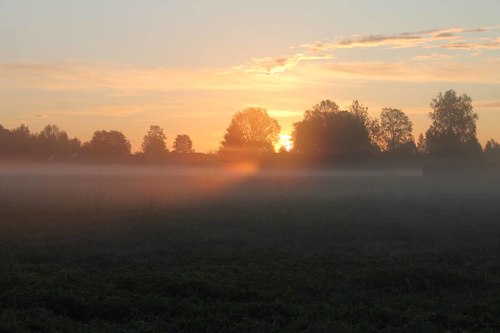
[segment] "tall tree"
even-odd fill
[[[166,143],[166,136],[163,131],[161,127],[156,125],[152,125],[147,133],[144,137],[142,145],[142,150],[147,157],[155,159],[164,157],[168,151]]]
[[[274,152],[274,146],[278,141],[281,128],[276,120],[270,117],[266,110],[262,108],[249,108],[238,112],[233,116],[230,124],[225,133],[220,149],[223,152],[252,152],[257,153],[270,152]]]
[[[366,153],[371,150],[371,145],[369,136],[369,132],[365,124],[367,116],[363,113],[367,111],[359,108],[358,107],[356,113],[352,108],[344,111],[341,111],[337,104],[329,99],[314,106],[311,110],[307,110],[304,115],[304,119],[293,124],[294,128],[292,135],[294,151],[303,153],[325,155],[348,155],[353,154]]]
[[[109,131],[103,130],[94,132],[92,139],[85,145],[85,149],[94,157],[104,160],[117,160],[125,158],[130,155],[131,147],[130,143],[122,132],[113,130]]]
[[[380,143],[382,150],[392,153],[409,153],[415,150],[414,147],[415,147],[413,135],[413,124],[406,114],[402,110],[391,108],[384,108],[380,115]]]
[[[476,132],[476,122],[479,116],[473,111],[472,99],[465,94],[458,96],[454,90],[448,90],[444,94],[440,93],[432,102],[430,107],[434,110],[429,113],[432,123],[426,134],[427,148],[430,154],[442,156],[455,156],[478,155],[481,151],[481,147],[477,139]]]
[[[350,106],[348,106],[347,111],[354,115],[358,119],[363,122],[365,126],[368,131],[370,141],[375,148],[379,147],[380,137],[380,124],[376,118],[370,118],[368,112],[368,107],[362,104],[358,100],[354,100]]]
[[[310,109],[305,111],[303,120],[293,124],[292,140],[293,142],[293,151],[297,152],[319,154],[327,153],[328,149],[327,136],[327,132],[326,127],[332,116],[341,112],[340,108],[334,101],[328,100],[324,100],[315,105]]]
[[[190,138],[187,134],[180,134],[182,135],[177,135],[174,142],[174,151],[175,153],[184,154],[192,153],[194,152],[192,140]]]

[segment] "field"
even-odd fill
[[[33,167],[7,166],[0,169],[0,332],[440,332],[500,332],[500,179],[476,177],[424,177],[412,170],[352,173],[328,170],[309,172],[260,172],[252,165],[238,165],[222,169],[165,170],[159,167]]]

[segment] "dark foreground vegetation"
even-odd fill
[[[164,175],[85,174],[60,176],[50,175],[4,174],[0,179],[0,332],[392,332],[498,332],[500,328],[500,180],[474,177],[440,178],[407,176],[335,177],[326,174],[264,175],[259,176],[241,173],[221,176],[211,171],[204,174],[169,177]]]

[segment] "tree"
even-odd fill
[[[307,110],[304,115],[304,119],[293,124],[294,129],[292,134],[294,151],[308,154],[331,155],[349,155],[353,154],[366,153],[372,150],[369,134],[366,124],[368,120],[366,109],[355,101],[351,107],[344,111],[341,111],[337,104],[329,99],[314,106],[311,110]]]
[[[274,152],[274,146],[278,141],[281,128],[276,120],[270,117],[266,110],[262,108],[249,108],[238,112],[233,116],[230,124],[227,129],[220,147],[220,151],[225,152],[251,152],[255,153]]]
[[[421,132],[418,138],[417,147],[417,152],[422,155],[426,154],[427,152],[426,141],[424,136]]]
[[[500,159],[500,144],[493,139],[489,139],[485,145],[484,149],[484,153],[486,157],[491,158]]]
[[[66,132],[61,130],[60,130],[58,126],[54,124],[50,124],[45,126],[43,130],[38,134],[38,137],[45,140],[64,141],[68,141],[68,136]]]
[[[305,111],[303,120],[293,124],[294,129],[292,133],[293,151],[298,152],[305,153],[322,154],[327,152],[327,132],[326,127],[332,116],[340,112],[339,106],[333,101],[329,100],[324,100],[315,105],[311,109]]]
[[[126,138],[124,134],[118,131],[111,130],[111,131],[102,130],[94,132],[93,136],[90,142],[85,145],[85,149],[93,156],[100,159],[107,160],[117,160],[125,158],[129,156],[131,148],[130,142]]]
[[[159,158],[164,157],[168,150],[166,144],[166,137],[161,127],[154,125],[152,125],[147,133],[144,137],[142,145],[142,150],[147,157],[155,159]]]
[[[37,150],[38,154],[46,158],[46,157],[58,155],[68,156],[76,153],[79,151],[81,144],[78,139],[69,139],[67,133],[59,129],[58,125],[49,124],[38,134],[36,138],[37,142]]]
[[[183,154],[192,153],[194,152],[192,140],[190,138],[187,134],[180,134],[182,135],[177,135],[174,142],[174,152],[177,153]]]
[[[9,155],[28,156],[32,155],[35,149],[33,147],[33,136],[28,126],[21,124],[20,126],[10,131],[7,137],[7,143],[6,141],[7,148],[7,152]]]
[[[413,125],[411,121],[405,113],[398,109],[388,108],[384,108],[380,115],[380,148],[385,151],[392,153],[410,153],[413,147],[415,147],[413,135]]]
[[[7,155],[8,144],[9,134],[11,133],[0,124],[0,159],[1,157],[5,157],[5,155]]]
[[[354,100],[351,105],[347,109],[347,111],[354,115],[358,119],[363,123],[368,131],[368,135],[371,143],[373,147],[378,148],[380,139],[380,124],[376,118],[370,118],[368,114],[368,108],[362,104],[357,100]]]
[[[440,93],[431,103],[431,107],[433,110],[428,114],[432,121],[431,126],[426,133],[426,140],[428,152],[433,155],[453,157],[472,155],[477,155],[482,151],[476,135],[476,122],[479,116],[473,110],[472,99],[465,94],[458,96],[454,90],[448,90],[444,94]]]

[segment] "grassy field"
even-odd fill
[[[437,179],[408,176],[358,176],[342,177],[320,174],[257,175],[249,168],[229,175],[211,170],[200,174],[88,172],[50,173],[4,172],[0,177],[0,332],[419,332],[500,332],[500,179],[459,178]]]

